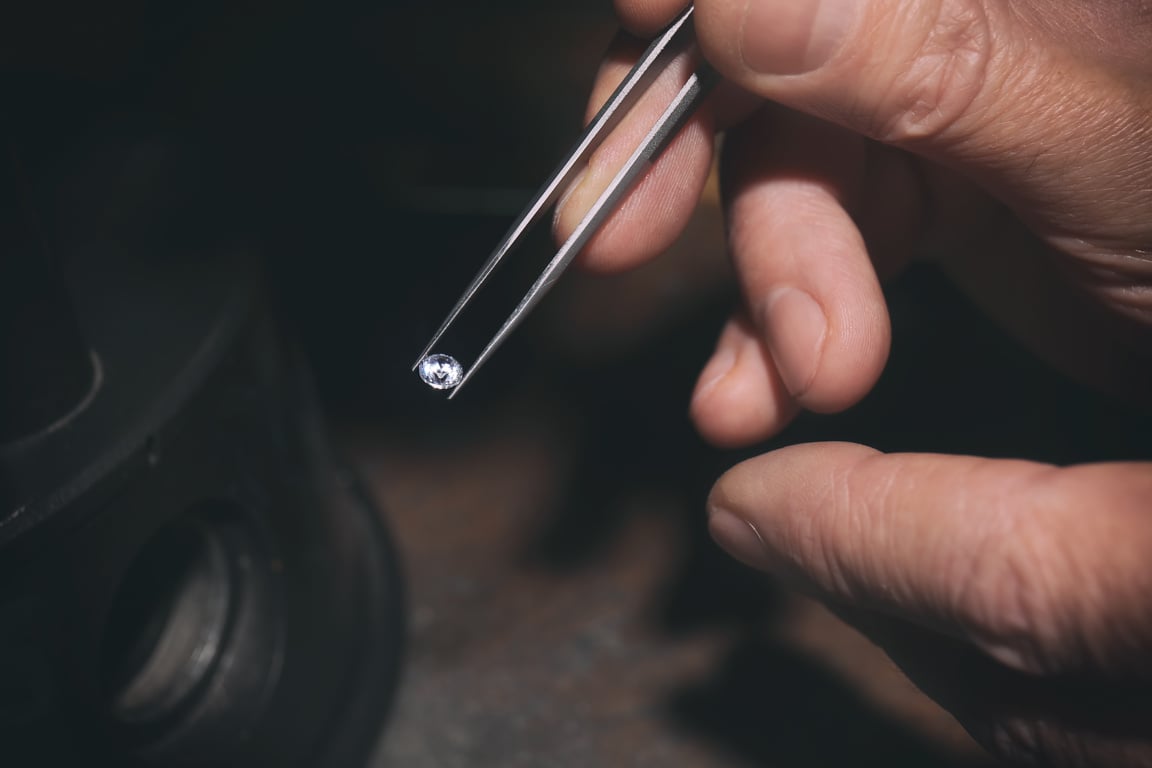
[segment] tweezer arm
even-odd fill
[[[588,212],[493,338],[469,368],[448,398],[454,397],[473,375],[488,359],[547,293],[578,254],[617,208],[620,202],[650,168],[655,160],[667,147],[720,78],[710,66],[702,62],[648,134]]]
[[[555,171],[515,222],[472,281],[415,363],[414,370],[433,348],[505,256],[554,204],[587,163],[593,152],[616,127],[672,60],[694,43],[691,21],[694,8],[690,5],[646,50],[640,59],[588,126],[573,150]]]

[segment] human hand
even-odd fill
[[[1146,401],[1152,386],[1152,13],[1127,0],[982,2],[978,0],[699,0],[695,18],[703,53],[735,86],[699,115],[588,249],[585,261],[609,270],[643,262],[670,244],[691,212],[711,162],[713,127],[727,128],[721,165],[731,250],[744,299],[700,377],[691,408],[700,432],[719,444],[748,444],[779,431],[800,408],[832,412],[854,404],[873,386],[886,360],[890,330],[879,283],[928,253],[1013,333],[1071,375]],[[1134,463],[1067,468],[946,456],[884,456],[862,447],[829,444],[786,448],[742,465],[719,481],[710,503],[712,533],[734,555],[819,593],[878,640],[997,753],[1037,761],[1118,765],[1152,763],[1152,712],[1132,708],[1149,693],[1152,640],[1152,465]],[[654,115],[655,101],[618,129],[559,212],[556,229],[564,235],[612,176]],[[617,0],[626,26],[649,33],[673,16],[682,0]],[[630,64],[621,54],[605,64],[592,101],[603,99]],[[930,679],[954,665],[966,671],[939,687]]]

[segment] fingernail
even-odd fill
[[[735,365],[736,361],[736,352],[729,344],[722,344],[703,371],[699,379],[699,383],[693,396],[693,400],[705,397],[719,382],[725,378]]]
[[[571,199],[580,189],[583,185],[589,174],[589,168],[582,169],[564,192],[555,207],[553,215],[552,228],[553,237],[558,240],[561,239],[562,222],[565,217],[567,206]]]
[[[794,287],[781,287],[772,292],[765,303],[762,324],[767,343],[785,386],[791,395],[798,397],[806,392],[818,370],[827,329],[827,322],[821,307],[808,293]]]
[[[856,11],[862,0],[748,0],[743,21],[741,52],[744,63],[753,71],[765,74],[792,75],[808,72],[819,68],[834,55],[855,19]]]
[[[760,535],[750,523],[722,508],[712,508],[709,512],[708,524],[710,533],[716,543],[733,557],[747,565],[761,569],[765,567],[766,557],[766,550]]]
[[[588,166],[579,171],[575,177],[569,184],[568,188],[565,190],[556,206],[557,210],[563,209],[569,201],[572,196],[580,189],[589,173]]]

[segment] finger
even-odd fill
[[[1019,210],[1033,210],[1033,221],[1053,237],[1072,232],[1098,244],[1147,243],[1151,231],[1145,214],[1152,204],[1152,189],[1145,183],[1152,169],[1152,157],[1144,150],[1152,122],[1144,80],[1112,72],[1100,63],[1110,46],[1108,37],[1094,42],[1098,55],[1072,56],[1064,40],[1055,40],[1015,10],[1018,4],[963,0],[701,0],[695,4],[696,26],[704,53],[723,74],[761,96],[836,122],[864,135],[914,151],[971,173]],[[1064,14],[1068,23],[1046,25],[1074,29],[1078,3],[1050,4],[1049,18]],[[1069,184],[1068,168],[1076,167],[1075,179]]]
[[[1152,618],[1146,608],[1152,598],[1152,574],[1146,554],[1152,550],[1152,521],[1147,500],[1152,497],[1152,464],[1099,464],[1062,469],[1031,462],[917,454],[885,455],[857,444],[796,445],[741,464],[719,480],[710,500],[710,528],[719,543],[747,564],[781,573],[829,598],[898,615],[964,637],[1004,664],[1028,672],[1091,672],[1152,679],[1152,664],[1144,651],[1152,644]]]
[[[634,34],[643,37],[651,37],[671,22],[671,20],[688,5],[684,0],[615,0],[616,12],[623,26]]]
[[[580,258],[587,267],[608,272],[632,267],[665,251],[683,231],[700,197],[712,163],[713,132],[711,108],[706,104],[694,115],[620,207],[583,250]],[[684,55],[663,73],[629,114],[592,155],[587,168],[558,206],[554,220],[554,235],[559,242],[566,239],[623,166],[691,74],[692,60]],[[602,67],[591,98],[591,114],[604,103],[634,63],[641,48],[636,41],[621,40]]]
[[[890,330],[884,298],[861,233],[845,207],[853,189],[864,182],[868,163],[866,142],[826,123],[767,108],[730,135],[725,151],[724,173],[729,203],[730,245],[746,304],[788,393],[802,406],[817,411],[838,411],[856,402],[873,386],[883,367],[889,350]]]
[[[1009,764],[1100,766],[1115,768],[1147,765],[1152,753],[1152,708],[1147,687],[1041,678],[1008,669],[966,643],[892,617],[850,609],[834,611],[883,649],[914,683],[956,717],[969,733],[997,758]]]
[[[793,417],[797,410],[783,383],[757,330],[745,315],[738,315],[730,320],[722,333],[713,356],[702,372],[692,399],[691,412],[694,422],[704,438],[720,447],[740,447],[764,440],[784,427]]]

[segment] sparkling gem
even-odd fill
[[[418,367],[418,372],[421,379],[432,388],[440,390],[446,390],[456,387],[460,382],[464,373],[463,368],[459,362],[451,356],[442,354],[433,354],[423,358]]]

